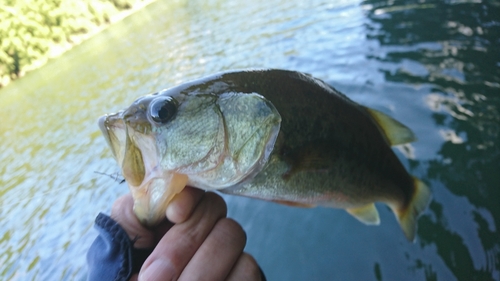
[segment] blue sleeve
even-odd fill
[[[108,216],[104,214],[100,213],[95,220],[95,227],[99,234],[87,252],[88,277],[88,281],[100,280],[121,281],[128,281],[133,274],[138,272],[144,261],[152,251],[152,249],[137,249],[133,247],[134,241],[129,238],[127,234],[119,224]]]
[[[95,223],[95,227],[99,233],[98,236],[90,247],[87,253],[88,276],[86,280],[91,281],[99,280],[100,281],[128,281],[133,273],[138,273],[142,265],[153,249],[137,249],[133,247],[134,242],[141,237],[137,237],[131,240],[123,228],[115,221],[105,214],[100,213],[96,218]],[[266,280],[265,275],[259,267],[262,277],[262,281]]]

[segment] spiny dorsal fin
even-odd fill
[[[388,141],[391,146],[408,143],[412,142],[416,140],[414,133],[407,127],[398,121],[379,111],[366,107],[365,107],[368,112],[376,122]]]
[[[356,208],[352,208],[346,209],[346,211],[357,219],[365,224],[370,225],[378,225],[380,224],[380,220],[378,212],[374,204],[372,203]]]

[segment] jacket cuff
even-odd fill
[[[133,274],[138,272],[145,260],[153,250],[151,249],[136,249],[133,247],[134,241],[129,238],[127,234],[119,224],[108,216],[100,212],[96,218],[94,226],[99,233],[98,237],[93,242],[87,253],[88,276],[86,280],[90,281],[99,280],[128,281]]]

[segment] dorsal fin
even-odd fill
[[[387,115],[381,112],[371,108],[365,107],[368,113],[370,114],[386,137],[387,141],[391,146],[408,143],[412,142],[416,140],[414,133],[407,127],[398,121]]]

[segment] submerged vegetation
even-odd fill
[[[4,86],[12,80],[21,77],[25,72],[43,65],[49,58],[57,56],[112,21],[114,17],[143,3],[139,0],[80,0],[76,1],[70,0],[0,0],[0,87]]]

